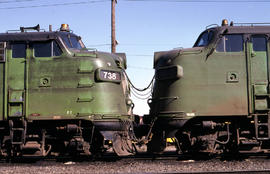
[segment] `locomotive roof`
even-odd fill
[[[270,34],[270,26],[266,26],[267,25],[263,26],[224,26],[212,28],[212,29],[216,29],[220,31],[225,31],[227,29],[226,33],[231,34],[245,34],[243,33],[252,34]]]
[[[1,33],[0,36],[0,42],[11,41],[44,41],[54,39],[56,39],[58,35],[59,36],[70,34],[70,35],[77,36],[74,34],[69,32],[65,32],[57,31],[55,32],[29,32],[11,33]]]

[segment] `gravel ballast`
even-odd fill
[[[230,171],[239,171],[246,170],[244,171],[255,170],[270,170],[270,159],[247,159],[240,161],[224,161],[217,159],[209,160],[205,161],[183,160],[156,160],[134,159],[122,159],[117,161],[109,162],[100,161],[92,162],[74,162],[70,161],[66,162],[46,161],[40,161],[33,163],[0,163],[0,173],[10,174],[13,173],[43,174],[44,173],[50,174],[59,173],[75,173],[73,174],[92,173],[102,174],[111,173],[122,173],[120,174],[129,173],[143,174],[148,173],[166,173],[189,172],[195,172]]]

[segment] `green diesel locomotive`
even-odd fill
[[[175,49],[170,51],[156,52],[154,58],[155,80],[152,98],[148,102],[150,106],[150,118],[155,121],[152,140],[148,145],[148,151],[153,152],[162,152],[166,146],[166,138],[171,137],[175,137],[175,144],[181,153],[204,152],[224,153],[228,152],[232,153],[244,151],[255,152],[266,152],[270,150],[270,122],[269,83],[270,73],[269,69],[270,63],[269,59],[270,47],[269,36],[270,38],[270,26],[259,24],[232,23],[229,26],[227,20],[223,20],[222,26],[217,25],[208,27],[199,37],[192,48],[184,49]]]
[[[92,153],[102,152],[108,147],[113,146],[113,148],[118,155],[128,155],[133,153],[133,149],[131,145],[131,140],[133,132],[133,125],[132,102],[130,99],[128,83],[123,72],[126,67],[126,59],[125,54],[111,54],[87,49],[84,45],[80,37],[71,32],[66,24],[56,31],[42,31],[39,26],[26,28],[22,27],[17,31],[9,31],[0,35],[0,151],[2,156],[9,156],[13,157],[27,155],[36,155],[40,156],[72,154],[73,155],[84,154],[89,155]]]

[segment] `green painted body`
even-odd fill
[[[258,112],[266,111],[269,109],[268,100],[269,91],[268,87],[269,79],[269,62],[268,58],[269,52],[269,43],[267,40],[267,49],[263,51],[253,51],[252,37],[259,36],[263,37],[267,39],[270,32],[270,27],[265,26],[261,27],[252,27],[224,26],[209,29],[205,32],[213,31],[213,38],[208,45],[200,47],[195,47],[188,49],[175,50],[155,53],[154,67],[156,70],[156,79],[153,92],[153,97],[149,104],[151,108],[150,112],[153,117],[163,118],[184,119],[188,119],[193,117],[214,116],[249,116]],[[234,35],[238,34],[243,36],[243,50],[232,52],[219,52],[216,49],[218,43],[224,35]],[[168,73],[170,68],[177,65],[183,72],[178,75]],[[166,79],[158,79],[159,71],[162,76],[170,77]],[[167,74],[162,75],[161,68],[163,71],[167,69]]]
[[[31,46],[31,39],[36,38],[35,41],[38,41],[38,33],[23,33],[1,34],[0,37],[1,42],[5,42],[7,46],[5,50],[5,61],[0,62],[0,120],[6,120],[12,117],[24,117],[28,120],[51,120],[74,119],[80,119],[94,121],[99,121],[127,119],[132,119],[130,107],[127,103],[129,100],[129,92],[128,88],[125,84],[125,78],[122,71],[124,61],[117,64],[119,56],[111,54],[94,51],[78,50],[68,49],[59,36],[65,32],[44,32],[41,41],[47,40],[43,38],[54,36],[52,40],[57,42],[62,51],[62,55],[49,57],[35,57],[34,50]],[[15,41],[11,39],[7,40],[10,34],[13,38],[17,35],[26,40],[18,39],[14,42],[27,42],[26,57],[16,58],[12,58],[12,50],[8,44]],[[116,71],[121,73],[122,80],[119,82],[111,81],[103,81],[97,80],[97,69],[111,70]]]
[[[0,77],[0,92],[1,90],[0,95],[0,103],[1,103],[0,107],[0,111],[1,115],[0,119],[3,120],[4,114],[4,107],[5,109],[4,104],[4,98],[5,100],[4,91],[5,82],[4,79],[4,74],[3,76],[4,72],[4,65],[5,65],[4,63],[0,63],[0,71],[2,75]]]
[[[39,25],[35,27],[20,27],[21,32],[4,33],[0,35],[0,130],[0,147],[1,155],[12,157],[23,155],[45,156],[54,154],[55,156],[68,154],[71,155],[90,155],[94,153],[102,153],[110,147],[114,149],[115,153],[121,156],[133,154],[133,148],[124,144],[131,144],[131,140],[126,137],[134,137],[133,133],[133,123],[134,117],[132,113],[132,108],[133,104],[130,98],[129,84],[124,72],[126,68],[126,58],[124,53],[117,53],[113,54],[87,49],[82,42],[80,37],[70,32],[67,25],[62,25],[60,31],[52,32],[40,32]],[[29,30],[37,30],[37,32],[24,32]]]

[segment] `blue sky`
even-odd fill
[[[193,2],[174,2],[169,0],[159,1],[150,0],[140,1],[134,1],[118,0],[116,7],[116,37],[118,42],[117,51],[126,53],[128,61],[128,68],[127,72],[135,86],[142,88],[147,86],[154,74],[153,68],[153,55],[155,51],[159,51],[168,50],[179,47],[187,48],[192,46],[200,33],[204,30],[207,25],[214,24],[221,24],[221,20],[225,18],[230,21],[239,22],[270,22],[270,14],[269,10],[270,4],[270,0],[247,2],[249,0],[243,0],[244,2],[236,2],[221,0],[215,0],[215,2],[199,2],[199,0],[189,0]],[[74,32],[82,37],[84,42],[87,47],[94,47],[102,51],[110,52],[110,38],[111,40],[110,25],[111,4],[110,0],[94,3],[90,2],[99,0],[67,0],[63,1],[59,0],[0,0],[0,31],[5,32],[9,29],[19,29],[20,26],[33,26],[40,23],[41,27],[47,30],[50,23],[55,31],[63,23],[67,23]],[[145,100],[138,100],[133,97],[135,104],[134,112],[141,115],[148,113],[148,107]],[[82,2],[81,4],[65,5],[58,5],[61,4],[78,3]],[[54,5],[47,7],[33,7],[36,6],[43,6]],[[28,7],[26,8],[16,8],[18,7]]]

